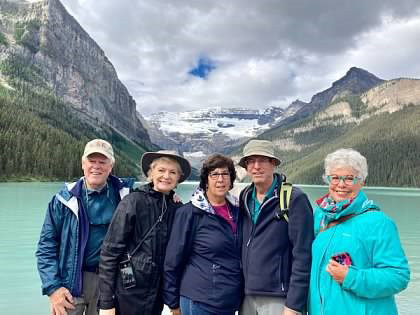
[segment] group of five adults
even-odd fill
[[[367,175],[367,161],[360,153],[352,149],[340,149],[326,156],[324,179],[329,186],[328,193],[316,201],[314,213],[306,194],[293,185],[286,210],[280,206],[280,192],[287,178],[275,170],[282,162],[275,156],[273,143],[265,140],[251,140],[245,145],[239,165],[246,169],[252,183],[241,191],[239,198],[230,193],[236,178],[235,166],[231,158],[218,154],[211,155],[202,165],[199,185],[186,205],[182,204],[173,189],[190,176],[191,168],[187,160],[173,151],[146,152],[141,158],[141,167],[149,183],[132,190],[132,183],[110,175],[115,161],[112,146],[104,140],[96,139],[87,143],[82,158],[83,177],[75,183],[68,184],[53,197],[48,207],[36,254],[44,294],[49,296],[52,315],[98,314],[102,315],[161,314],[165,303],[174,315],[231,315],[236,314],[257,315],[332,314],[398,314],[394,296],[406,287],[409,280],[409,268],[394,222],[362,191]]]

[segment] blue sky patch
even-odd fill
[[[211,71],[215,69],[216,67],[213,61],[208,58],[202,57],[200,57],[198,61],[198,62],[197,66],[189,71],[188,73],[194,76],[200,77],[201,78],[206,79]]]

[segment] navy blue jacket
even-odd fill
[[[280,186],[276,187],[274,196],[265,201],[261,206],[261,211],[255,225],[253,224],[247,202],[252,196],[254,183],[244,189],[240,195],[240,205],[243,231],[242,260],[245,284],[245,295],[274,296],[286,297],[286,306],[297,311],[302,311],[306,304],[309,285],[311,262],[311,247],[314,236],[313,225],[313,214],[311,205],[306,195],[294,185],[291,196],[289,215],[289,224],[284,220],[275,218],[276,211],[279,207],[279,199],[278,194]],[[274,175],[279,177],[277,182],[281,185],[282,179],[279,174]]]
[[[82,292],[82,269],[84,253],[89,234],[89,221],[85,210],[83,206],[81,194],[83,182],[83,177],[76,182],[68,184],[55,195],[49,203],[45,218],[41,232],[36,253],[38,266],[38,270],[42,283],[42,294],[49,295],[61,287],[67,288],[73,296],[79,297]],[[108,183],[112,186],[115,192],[115,204],[118,204],[123,197],[128,194],[134,181],[124,181],[111,175],[108,179]]]
[[[171,309],[178,308],[180,295],[187,297],[194,301],[204,303],[209,311],[220,314],[224,311],[234,311],[239,309],[242,296],[242,278],[240,262],[240,225],[234,235],[230,225],[225,219],[217,215],[205,197],[201,189],[197,189],[190,202],[177,210],[166,253],[164,268],[164,291],[163,295],[164,301]],[[238,200],[230,196],[227,198],[234,220],[238,223]]]

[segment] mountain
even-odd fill
[[[352,66],[343,77],[332,83],[331,87],[314,95],[308,104],[297,100],[284,109],[278,107],[252,110],[239,108],[231,109],[212,108],[203,110],[179,113],[159,113],[151,117],[146,117],[151,128],[151,138],[164,147],[181,148],[192,161],[196,167],[200,167],[202,159],[207,155],[214,152],[220,152],[231,155],[235,160],[239,159],[243,146],[249,138],[271,139],[276,145],[276,152],[284,161],[280,168],[292,182],[307,184],[322,184],[323,160],[327,154],[340,147],[353,147],[367,157],[369,166],[368,185],[383,186],[411,186],[420,187],[420,102],[420,80],[405,78],[390,80],[384,80],[363,69]],[[238,168],[239,178],[244,176],[243,169]]]
[[[321,176],[323,169],[323,160],[327,154],[340,147],[352,147],[367,156],[369,168],[368,185],[383,186],[420,186],[420,140],[420,80],[414,79],[401,78],[382,82],[367,90],[360,89],[358,95],[353,88],[353,93],[329,95],[330,102],[318,108],[302,118],[291,116],[286,125],[285,120],[277,127],[262,133],[259,138],[272,140],[276,145],[276,153],[286,162],[279,168],[286,173],[289,179],[295,182],[308,184],[321,183]],[[233,154],[237,159],[240,155],[241,148],[237,148]],[[336,87],[347,80],[339,80],[332,88]],[[326,95],[323,91],[315,96]],[[299,110],[295,115],[300,115]]]
[[[356,67],[351,67],[345,75],[344,77],[334,82],[331,87],[321,92],[314,95],[309,103],[298,110],[296,114],[282,121],[279,125],[279,127],[290,125],[298,121],[306,118],[318,111],[321,110],[336,99],[342,97],[358,95],[385,81],[367,71]]]
[[[85,142],[97,136],[112,141],[117,157],[115,172],[119,175],[130,176],[139,174],[138,159],[144,151],[158,149],[154,142],[165,148],[184,151],[196,166],[200,166],[202,157],[214,152],[220,152],[239,157],[243,144],[250,138],[271,139],[276,145],[276,153],[285,161],[280,168],[292,182],[311,184],[321,183],[322,163],[326,154],[340,147],[352,147],[359,150],[368,158],[369,168],[368,185],[395,186],[420,186],[420,80],[407,78],[383,80],[365,70],[353,67],[329,88],[314,95],[308,103],[297,100],[285,108],[276,107],[247,109],[243,108],[222,109],[217,107],[182,113],[159,113],[145,119],[136,109],[136,104],[103,51],[66,10],[58,0],[42,0],[35,2],[0,0],[0,180],[45,179],[69,180],[81,175],[80,158]]]
[[[113,128],[124,135],[140,143],[150,143],[149,136],[137,116],[136,103],[126,88],[118,78],[116,71],[102,50],[91,37],[87,34],[73,17],[69,15],[62,4],[57,0],[42,0],[31,4],[23,1],[13,2],[2,0],[0,4],[1,20],[0,31],[8,41],[10,45],[3,45],[0,54],[0,61],[3,65],[2,77],[12,77],[17,74],[28,84],[37,89],[51,91],[54,95],[68,103],[81,114],[80,117],[97,125],[105,125]]]
[[[55,132],[67,135],[78,151],[90,137],[104,137],[115,144],[117,153],[123,160],[126,175],[135,175],[138,171],[137,163],[141,152],[158,148],[151,141],[148,133],[141,121],[142,117],[136,110],[136,103],[118,77],[114,67],[97,44],[82,28],[58,0],[42,0],[31,3],[23,1],[10,1],[0,0],[0,77],[1,111],[26,116],[29,121],[40,126],[49,142],[45,144],[44,149],[51,149],[53,141],[51,135]],[[3,132],[10,132],[5,126],[11,125],[8,120],[17,118],[4,114],[1,127]],[[32,175],[36,177],[55,178],[64,178],[46,171],[37,174],[36,170]],[[38,151],[34,146],[22,140],[22,144],[31,145],[26,149],[33,153]],[[19,177],[20,170],[8,170],[8,174]],[[17,130],[13,136],[23,136]],[[17,156],[10,157],[19,160]]]
[[[321,110],[336,99],[358,95],[383,82],[383,80],[360,68],[351,67],[344,77],[334,82],[330,88],[314,95],[308,104],[297,99],[284,109],[280,107],[270,107],[263,109],[233,108],[221,108],[217,107],[185,112],[159,112],[145,118],[148,124],[152,141],[162,147],[176,149],[184,153],[192,159],[200,159],[213,152],[227,153],[234,147],[239,145],[251,138],[256,137],[265,132],[272,130],[286,127],[309,117]]]
[[[192,111],[182,112],[159,112],[146,117],[148,128],[152,141],[162,147],[170,149],[175,149],[185,154],[195,166],[200,166],[203,158],[207,155],[216,152],[225,153],[227,148],[238,145],[243,142],[278,124],[278,122],[292,115],[306,103],[297,100],[290,105],[286,110],[279,107],[270,107],[265,109],[223,108],[217,107]]]

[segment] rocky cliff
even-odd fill
[[[334,82],[331,87],[314,95],[309,103],[299,109],[296,114],[281,122],[279,126],[286,126],[295,123],[312,115],[317,112],[323,110],[328,105],[336,99],[353,95],[358,95],[385,81],[363,69],[355,67],[351,67],[347,72],[345,76]]]
[[[361,95],[361,100],[371,111],[375,111],[378,113],[386,112],[391,113],[400,110],[407,105],[420,105],[420,79],[395,79],[386,82],[366,92]]]
[[[72,106],[79,114],[80,118],[99,128],[111,127],[124,136],[142,145],[150,145],[150,138],[136,111],[136,103],[126,88],[118,78],[116,71],[104,52],[67,11],[58,0],[42,0],[32,3],[21,1],[10,1],[0,0],[0,38],[4,39],[0,46],[0,59],[1,71],[0,80],[8,82],[16,77],[35,88],[39,90],[49,91]]]

